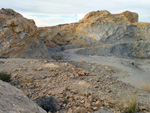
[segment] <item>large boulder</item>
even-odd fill
[[[32,101],[27,98],[23,93],[22,91],[7,83],[0,80],[0,113],[46,113],[46,111],[45,111]]]
[[[36,26],[34,21],[29,19],[24,18],[23,16],[16,12],[10,9],[4,9],[0,10],[0,56],[13,57],[43,57],[47,56],[47,49],[42,41],[39,39],[37,31],[37,26]]]

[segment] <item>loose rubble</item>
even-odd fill
[[[6,61],[0,65],[0,69],[6,70],[10,73],[12,73],[12,78],[11,84],[22,90],[29,98],[36,102],[38,100],[42,100],[42,98],[54,98],[57,104],[57,109],[54,109],[62,113],[79,113],[94,112],[102,110],[109,112],[124,112],[128,105],[124,103],[126,103],[126,96],[131,93],[139,95],[138,100],[139,107],[137,112],[144,111],[150,112],[150,101],[146,98],[150,98],[150,95],[130,85],[117,80],[117,78],[111,76],[112,74],[117,72],[122,73],[122,72],[114,68],[106,66],[98,65],[93,63],[81,62],[55,62],[43,60],[30,61],[26,60],[14,61]],[[147,97],[142,96],[143,94]],[[95,69],[93,73],[93,68]]]

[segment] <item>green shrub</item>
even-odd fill
[[[9,82],[11,77],[11,74],[7,74],[9,73],[2,71],[4,72],[0,72],[0,80],[7,82]]]
[[[135,113],[136,112],[137,104],[137,95],[130,95],[127,99],[128,103],[128,107],[129,106],[126,110],[127,113]]]

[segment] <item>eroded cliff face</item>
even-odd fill
[[[0,56],[13,57],[37,57],[43,57],[47,56],[47,50],[43,42],[38,37],[38,35],[37,28],[34,21],[29,19],[24,18],[23,16],[16,12],[10,9],[4,9],[0,10]]]
[[[70,44],[85,45],[89,45],[93,44],[94,45],[99,41],[103,40],[111,35],[115,35],[115,34],[119,36],[121,33],[117,34],[119,33],[123,26],[123,31],[120,32],[125,32],[125,31],[127,28],[128,24],[134,23],[138,21],[138,15],[135,13],[127,11],[120,14],[111,14],[110,12],[106,11],[98,11],[96,12],[92,12],[87,14],[82,20],[77,23],[62,25],[60,25],[52,27],[39,28],[40,36],[47,46],[52,46]],[[114,28],[115,26],[115,30]]]
[[[89,52],[92,46],[92,51],[96,51],[93,53],[83,51],[78,53],[91,54],[104,55],[102,52],[107,53],[106,55],[113,55],[126,57],[143,58],[150,58],[150,50],[149,46],[150,38],[150,23],[138,23],[138,14],[128,11],[118,14],[112,14],[107,11],[99,11],[88,13],[83,19],[76,23],[61,25],[50,27],[45,27],[37,28],[34,21],[25,18],[21,15],[10,9],[4,9],[0,11],[0,56],[13,57],[23,57],[42,58],[49,57],[51,53],[47,48],[56,47],[62,45],[76,45],[84,47],[89,47]],[[130,50],[134,50],[131,52]],[[129,49],[125,48],[128,47]]]
[[[150,34],[150,24],[148,23],[139,23],[138,20],[138,14],[133,12],[127,11],[124,12],[119,14],[111,14],[110,12],[106,11],[98,11],[96,12],[92,12],[88,14],[81,20],[77,23],[65,25],[61,25],[52,27],[42,28],[38,28],[41,39],[45,42],[45,44],[49,47],[60,45],[74,44],[79,45],[84,47],[88,47],[102,48],[98,50],[100,51],[101,50],[108,55],[124,56],[125,55],[121,55],[124,51],[126,55],[125,57],[147,58],[150,58],[150,50],[149,46]],[[94,54],[93,52],[91,54],[103,55],[102,51],[99,54],[96,48]],[[81,51],[84,53],[89,54],[91,50],[87,51],[87,50],[83,52],[83,50]],[[120,52],[116,54],[116,50],[117,52],[119,51]],[[126,49],[127,46],[130,49]],[[130,51],[132,48],[133,52]],[[94,49],[92,48],[92,52]]]

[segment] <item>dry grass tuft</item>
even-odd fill
[[[130,95],[126,97],[126,99],[128,107],[126,108],[126,112],[129,113],[135,113],[137,108],[138,102],[137,103],[137,98],[138,98],[136,94],[130,94]]]

